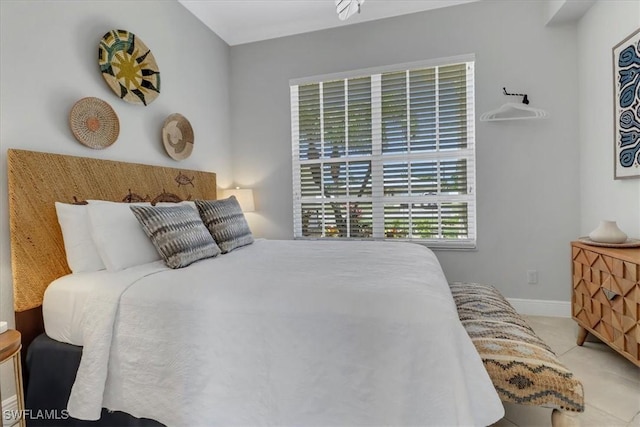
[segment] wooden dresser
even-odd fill
[[[596,336],[636,365],[640,367],[640,248],[619,249],[593,246],[576,241],[572,243],[572,316],[580,326],[578,345],[583,345],[588,332]]]

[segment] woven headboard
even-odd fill
[[[79,203],[89,199],[117,201],[170,201],[194,199],[216,199],[216,177],[214,173],[87,158],[21,150],[10,149],[8,153],[8,173],[11,255],[16,323],[19,329],[19,313],[41,307],[45,289],[51,281],[69,273],[61,232],[57,219],[54,202]]]

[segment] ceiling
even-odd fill
[[[257,41],[358,23],[472,2],[480,0],[367,0],[361,5],[361,14],[356,14],[345,21],[339,21],[334,0],[177,0],[228,44],[232,46]]]

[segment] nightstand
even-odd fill
[[[25,427],[23,382],[22,375],[20,349],[21,351],[21,335],[19,331],[9,329],[5,332],[0,334],[0,365],[12,359],[14,368],[14,376],[16,391],[18,417],[14,418],[11,414],[5,414],[2,404],[2,398],[0,390],[0,419],[2,422],[7,421],[14,422],[8,425],[18,425],[21,427]]]
[[[573,278],[572,315],[580,327],[577,343],[581,347],[588,333],[593,334],[640,368],[640,248],[616,248],[598,247],[579,242],[572,242],[572,273]]]

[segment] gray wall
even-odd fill
[[[640,179],[613,180],[613,162],[613,85],[612,48],[640,27],[640,1],[598,1],[587,13],[578,25],[579,47],[579,71],[580,149],[579,159],[581,167],[580,181],[581,185],[580,211],[581,217],[581,234],[586,235],[595,228],[601,220],[616,220],[620,228],[632,237],[640,238]]]
[[[528,92],[532,106],[547,109],[550,119],[507,122],[477,122],[477,160],[478,250],[465,252],[441,251],[437,253],[449,280],[472,280],[495,284],[507,297],[568,301],[570,297],[570,241],[579,235],[579,199],[578,124],[577,39],[575,26],[545,28],[544,2],[504,1],[486,1],[334,29],[231,47],[231,105],[234,177],[238,184],[255,188],[257,211],[251,224],[256,234],[271,238],[292,238],[291,150],[288,79],[371,67],[472,53],[476,54],[476,109],[478,115],[515,99],[502,96],[502,86],[513,92]],[[539,285],[527,285],[527,269],[539,270]]]
[[[13,323],[12,286],[10,258],[7,194],[6,152],[8,148],[16,148],[160,165],[174,166],[178,164],[166,155],[160,139],[160,131],[164,120],[170,113],[179,112],[189,119],[195,134],[195,146],[191,157],[179,163],[180,167],[213,171],[217,172],[219,185],[226,186],[231,182],[231,152],[229,140],[229,47],[182,6],[175,1],[13,1],[1,0],[0,5],[0,294],[0,319]],[[140,37],[153,52],[161,73],[161,92],[159,97],[147,107],[127,103],[119,99],[105,83],[99,71],[97,60],[98,42],[107,31],[116,28],[126,29]],[[76,142],[68,126],[68,112],[76,101],[87,96],[99,97],[111,104],[120,119],[120,135],[115,144],[105,150],[92,150]],[[2,394],[5,399],[13,394],[9,365],[4,365],[2,372]]]

